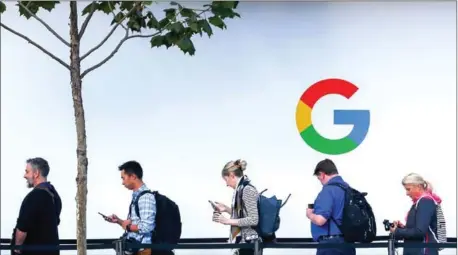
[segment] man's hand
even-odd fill
[[[131,224],[131,220],[123,220],[125,221],[121,221],[121,225],[124,230],[126,230],[127,226],[127,225]]]
[[[306,215],[308,219],[311,219],[313,214],[314,209],[307,208],[306,211]]]
[[[109,216],[105,219],[105,220],[111,223],[117,223],[118,223],[118,225],[121,220],[117,215],[113,214]]]

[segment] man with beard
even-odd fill
[[[26,167],[24,177],[26,179],[28,188],[33,188],[24,199],[21,206],[15,230],[13,234],[14,245],[35,246],[44,246],[48,245],[55,246],[59,244],[58,226],[60,222],[60,215],[62,207],[62,202],[54,186],[46,180],[50,170],[48,163],[45,159],[39,157],[26,160]],[[36,251],[27,249],[21,250],[16,248],[13,253],[24,255],[59,255],[60,251],[55,249],[45,250],[40,249]]]

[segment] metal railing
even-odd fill
[[[320,244],[315,242],[310,238],[277,238],[276,243],[264,243],[256,242],[248,244],[231,244],[227,243],[227,238],[184,238],[180,240],[179,244],[175,245],[161,244],[133,244],[124,242],[119,239],[87,239],[87,249],[91,250],[114,249],[117,254],[123,254],[124,249],[135,248],[151,248],[157,250],[186,249],[225,249],[248,248],[254,248],[256,252],[261,249],[315,249],[321,247],[333,247],[352,246],[356,248],[388,248],[390,243],[389,236],[377,236],[374,242],[370,243],[340,244]],[[51,246],[17,246],[16,249],[29,250],[76,250],[76,239],[61,239],[59,245]],[[447,243],[431,244],[421,243],[409,244],[398,242],[395,244],[396,248],[410,247],[421,248],[457,248],[457,237],[447,238]],[[0,250],[10,250],[14,247],[10,246],[11,239],[1,238]]]

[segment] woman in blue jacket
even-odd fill
[[[414,243],[438,243],[438,232],[437,207],[441,202],[439,197],[432,193],[430,184],[423,179],[419,174],[411,173],[403,178],[402,183],[406,191],[406,193],[412,200],[413,204],[407,215],[405,225],[399,221],[395,221],[393,226],[390,230],[396,239],[403,239],[405,244]],[[438,248],[404,248],[403,255],[438,255]]]

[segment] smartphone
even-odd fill
[[[216,204],[210,200],[207,201],[211,204],[211,205],[214,210],[214,211],[218,211]]]
[[[104,219],[104,220],[108,221],[112,221],[110,220],[112,219],[107,216],[99,212],[97,213],[100,214]]]
[[[314,209],[314,204],[308,204],[308,208],[310,209]]]

